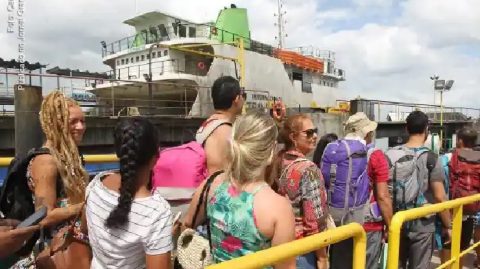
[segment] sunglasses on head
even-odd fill
[[[307,138],[309,138],[313,137],[313,135],[318,133],[318,128],[311,128],[313,129],[309,129],[301,131],[302,132],[306,134]]]

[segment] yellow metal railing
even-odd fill
[[[353,237],[354,241],[353,269],[364,269],[366,257],[366,234],[362,226],[357,223],[352,223],[314,235],[277,246],[251,254],[207,267],[207,269],[248,269],[261,268],[281,262],[287,259],[302,255],[327,246]]]
[[[451,244],[451,259],[437,268],[445,268],[452,265],[451,269],[459,269],[460,258],[478,246],[480,243],[476,243],[468,249],[460,253],[460,246],[463,210],[463,205],[472,203],[480,200],[480,194],[474,195],[457,199],[427,206],[398,212],[393,216],[389,232],[388,262],[387,269],[398,269],[399,257],[400,237],[402,225],[407,221],[417,219],[432,214],[438,213],[446,210],[453,209],[452,221],[453,220]]]
[[[103,154],[101,155],[85,155],[84,158],[86,163],[106,163],[117,162],[118,160],[117,156],[114,154]],[[0,167],[8,167],[8,166],[13,158],[11,157],[3,157],[1,158],[0,159]]]

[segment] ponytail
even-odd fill
[[[126,224],[128,220],[128,215],[131,209],[134,193],[135,193],[136,173],[138,166],[136,158],[136,153],[138,150],[138,142],[135,138],[135,129],[128,129],[124,134],[123,141],[120,152],[120,172],[121,178],[120,195],[118,199],[118,204],[114,210],[110,214],[106,221],[106,226],[109,228],[113,228],[122,226]]]
[[[118,204],[108,217],[105,224],[109,228],[117,228],[123,226],[128,222],[128,218],[136,191],[137,183],[137,171],[149,163],[154,157],[158,156],[158,134],[156,128],[147,119],[141,118],[129,118],[119,123],[116,128],[114,136],[116,153],[120,161],[120,167],[121,185],[119,191]]]

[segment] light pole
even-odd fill
[[[440,128],[441,126],[440,133],[440,148],[443,148],[443,92],[445,91],[449,91],[453,85],[454,81],[455,80],[450,80],[444,81],[446,80],[441,79],[440,80],[438,76],[434,76],[430,78],[435,81],[434,82],[434,91],[439,91],[440,93]]]
[[[438,75],[434,75],[429,78],[434,81],[434,103],[433,101],[434,109],[434,120],[438,119],[437,118],[436,101],[436,94],[435,85],[435,81],[439,79],[439,76]]]

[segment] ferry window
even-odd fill
[[[141,61],[144,61],[145,60],[145,56],[143,55],[141,55]]]
[[[126,64],[129,64],[129,59],[127,58],[126,60]]]
[[[164,56],[168,56],[168,50],[165,50],[164,52]]]
[[[139,58],[140,60],[139,56],[136,56],[136,62],[139,62]]]
[[[148,34],[147,30],[142,30],[141,33],[145,43],[149,43]]]
[[[178,25],[178,23],[172,23],[173,31],[175,35],[177,35]]]
[[[146,56],[147,61],[149,58],[150,60],[150,55],[148,53]]]
[[[179,26],[179,30],[178,33],[179,37],[186,37],[186,26],[180,24]]]
[[[194,27],[189,27],[189,37],[196,37],[196,28]]]
[[[303,74],[302,88],[302,92],[311,93],[312,91],[312,85],[311,87],[312,82],[312,78],[311,74],[310,74],[304,73],[306,74]]]
[[[121,64],[124,65],[125,63],[125,59],[121,59]],[[128,59],[127,58],[127,60],[128,60]]]
[[[134,59],[135,58],[131,57],[130,62],[133,63],[134,63]]]
[[[293,80],[298,80],[302,81],[303,79],[303,74],[301,73],[293,72],[292,75]]]
[[[168,35],[166,28],[164,24],[159,24],[158,27],[160,32],[160,36],[163,37],[167,37]]]
[[[152,58],[155,58],[156,56],[156,52],[152,52]]]
[[[154,41],[158,41],[158,35],[157,28],[155,27],[150,27],[149,30],[150,34]]]

